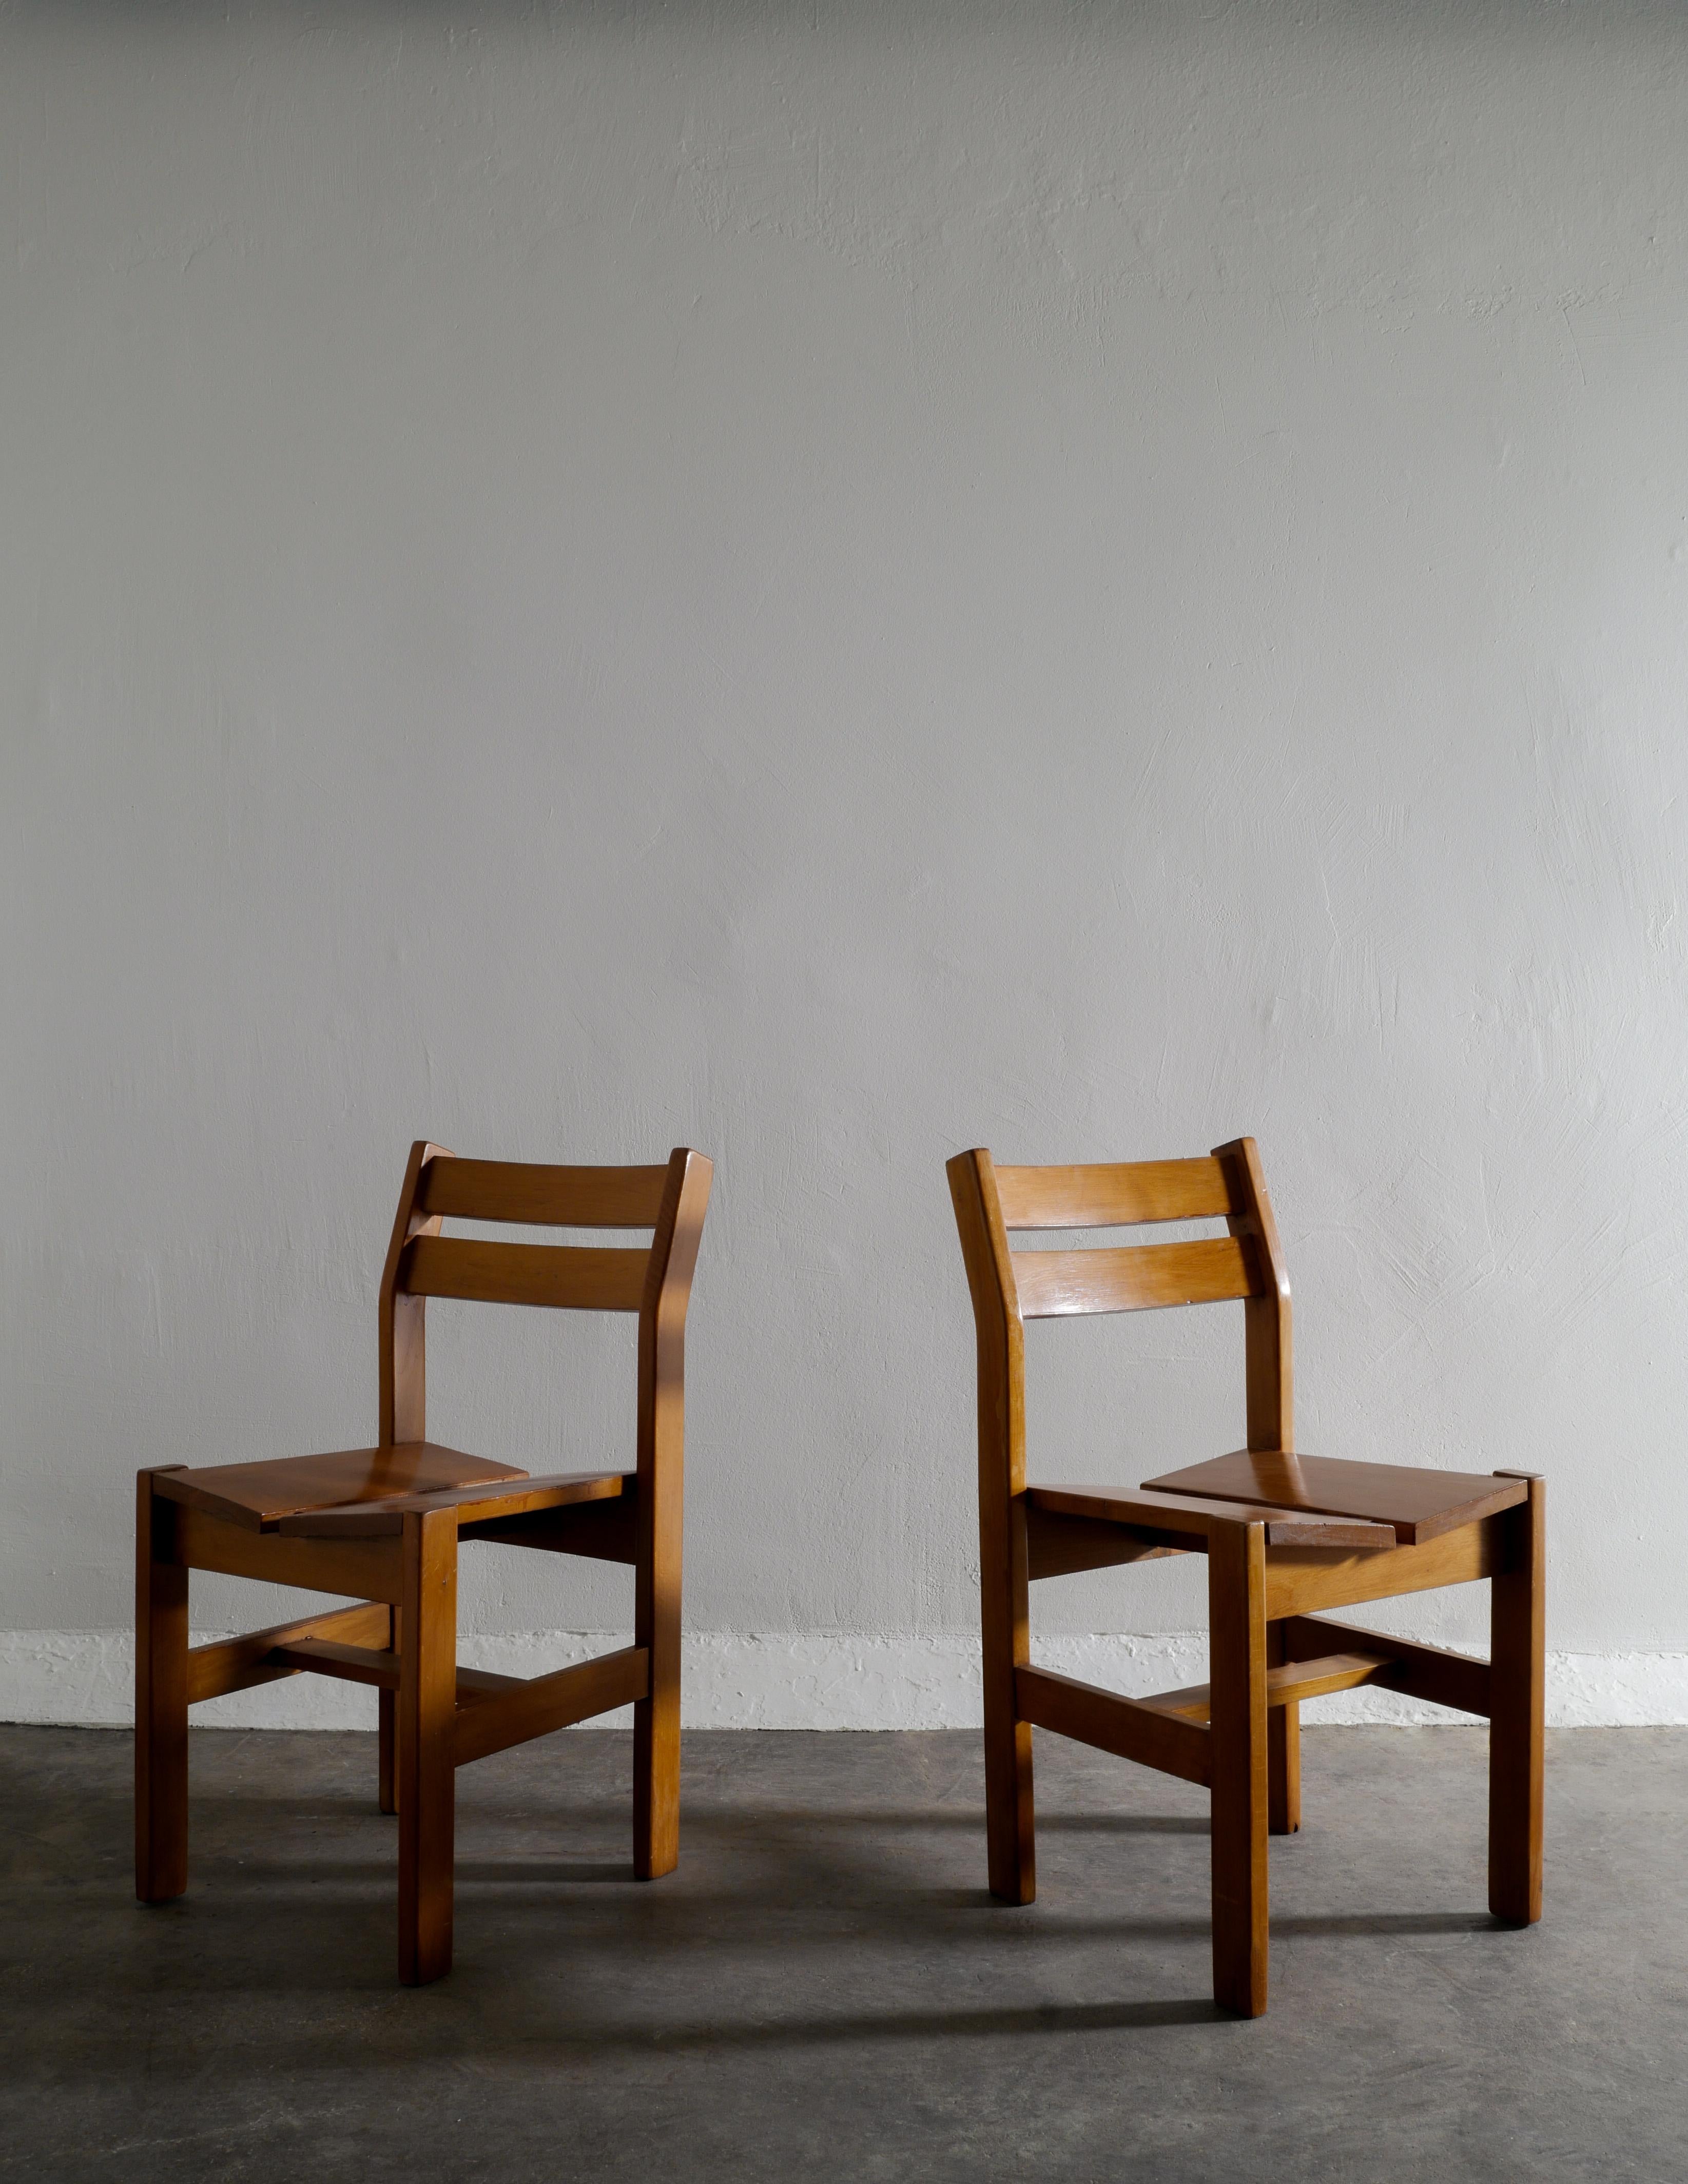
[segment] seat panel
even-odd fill
[[[1524,1501],[1529,1487],[1520,1479],[1300,1455],[1285,1451],[1241,1450],[1143,1482],[1145,1490],[1212,1498],[1235,1498],[1391,1524],[1401,1546],[1419,1544]]]
[[[620,1497],[630,1490],[636,1474],[613,1472],[518,1477],[298,1513],[281,1519],[279,1529],[284,1535],[322,1538],[378,1537],[402,1533],[405,1514],[451,1508],[461,1526]]]
[[[254,1530],[275,1527],[281,1518],[309,1510],[426,1492],[485,1481],[520,1479],[528,1476],[523,1470],[426,1441],[156,1474],[154,1493]]]
[[[1148,1534],[1205,1542],[1214,1525],[1258,1521],[1265,1524],[1267,1545],[1375,1551],[1394,1548],[1397,1536],[1387,1524],[1256,1504],[1241,1500],[1200,1499],[1194,1496],[1165,1496],[1143,1490],[1132,1493],[1100,1486],[1031,1486],[1025,1497],[1030,1507],[1061,1516],[1099,1519]]]

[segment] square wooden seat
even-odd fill
[[[1264,2011],[1267,1992],[1267,1837],[1300,1827],[1299,1702],[1327,1692],[1375,1683],[1490,1720],[1489,1903],[1497,1919],[1525,1925],[1540,1917],[1546,1488],[1533,1474],[1473,1474],[1304,1456],[1294,1452],[1290,1292],[1255,1145],[1245,1138],[1202,1159],[1072,1167],[999,1167],[982,1148],[955,1156],[948,1168],[976,1323],[988,1843],[991,1892],[1007,1903],[1028,1903],[1036,1892],[1031,1728],[1039,1725],[1201,1784],[1211,1790],[1214,1992],[1219,2003],[1251,2016]],[[1027,1483],[1023,1330],[1026,1320],[1228,1301],[1245,1308],[1247,1446],[1149,1480],[1139,1490]],[[1136,1701],[1031,1665],[1028,1586],[1034,1580],[1191,1551],[1207,1556],[1210,1682]],[[1487,1662],[1337,1623],[1314,1611],[1484,1579],[1490,1584],[1491,1658]],[[1010,1232],[1223,1220],[1227,1233],[1192,1242],[1049,1251],[1011,1250]]]
[[[634,1706],[633,1868],[641,1880],[667,1873],[677,1861],[683,1358],[686,1312],[713,1170],[701,1154],[678,1148],[664,1167],[545,1167],[462,1160],[425,1142],[413,1147],[380,1292],[380,1437],[375,1447],[200,1468],[161,1467],[138,1474],[137,1529],[136,1889],[143,1902],[170,1901],[187,1886],[187,1711],[192,1703],[304,1671],[366,1683],[379,1691],[380,1806],[399,1818],[399,1972],[412,1985],[438,1978],[451,1964],[454,1768],[628,1702]],[[637,1469],[537,1476],[426,1440],[425,1301],[429,1295],[638,1314]],[[622,1563],[635,1569],[634,1644],[601,1658],[526,1681],[458,1667],[455,1658],[459,1546],[476,1539]],[[188,1575],[195,1568],[351,1596],[358,1604],[197,1648],[188,1646]],[[446,1217],[543,1226],[650,1229],[649,1245],[632,1249],[482,1242],[441,1235]]]
[[[475,1483],[522,1479],[527,1475],[517,1468],[490,1462],[428,1442],[412,1443],[221,1466],[190,1468],[155,1473],[155,1491],[175,1502],[252,1529],[273,1530],[283,1518],[324,1508],[390,1500]]]
[[[1159,1492],[1265,1503],[1279,1509],[1373,1520],[1390,1526],[1398,1544],[1416,1545],[1512,1507],[1527,1497],[1528,1486],[1523,1479],[1321,1457],[1285,1451],[1244,1449],[1145,1481],[1145,1487]]]

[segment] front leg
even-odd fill
[[[671,1872],[678,1864],[680,1798],[682,1535],[678,1449],[669,1449],[664,1470],[640,1485],[640,1559],[636,1575],[635,1642],[648,1652],[648,1695],[634,1705],[632,1833],[633,1864],[636,1879],[649,1881]]]
[[[1267,1996],[1267,1828],[1268,1789],[1264,1524],[1257,1521],[1216,1524],[1209,1535],[1212,1841],[1214,1994],[1217,2004],[1252,2018],[1265,2012]]]
[[[1036,1891],[1032,1725],[1018,1718],[1015,1672],[1029,1660],[1028,1574],[1025,1498],[992,1496],[981,1502],[981,1562],[984,1750],[989,1886],[998,1900],[1021,1906],[1033,1902]]]
[[[1504,1563],[1491,1578],[1489,1898],[1494,1917],[1524,1925],[1540,1919],[1542,1907],[1542,1844],[1545,1724],[1545,1481],[1533,1474],[1505,1474],[1529,1478],[1528,1499],[1491,1520],[1500,1528]]]
[[[187,1739],[188,1569],[175,1559],[175,1503],[153,1492],[153,1473],[143,1470],[137,1474],[136,1630],[136,1662],[135,1752],[136,1890],[141,1902],[153,1903],[173,1900],[186,1892],[187,1875]]]
[[[399,1830],[399,1979],[407,1985],[421,1985],[443,1976],[451,1965],[454,1815],[457,1529],[454,1512],[445,1510],[406,1513],[404,1518],[404,1599],[401,1619],[397,1765]]]

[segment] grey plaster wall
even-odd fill
[[[719,1162],[693,1323],[688,1607],[700,1635],[846,1633],[916,1653],[973,1628],[971,1334],[942,1162],[972,1142],[1023,1161],[1174,1155],[1246,1131],[1261,1140],[1297,1289],[1301,1441],[1317,1451],[1551,1475],[1554,1646],[1585,1660],[1667,1656],[1688,1706],[1684,874],[1688,823],[1688,12],[1644,4],[398,7],[0,7],[0,677],[5,1220],[0,1623],[16,1634],[113,1632],[128,1620],[132,1470],[350,1444],[374,1433],[374,1291],[406,1148],[417,1134],[486,1156],[622,1161],[695,1142]],[[1034,1470],[1130,1481],[1241,1439],[1238,1310],[1033,1332]],[[631,1329],[436,1308],[433,1432],[537,1468],[629,1456]],[[465,1596],[482,1635],[612,1627],[627,1613],[620,1576],[493,1553]],[[1200,1570],[1184,1565],[1050,1587],[1039,1609],[1051,1633],[1186,1631],[1201,1618]],[[249,1620],[272,1605],[209,1583],[195,1619]],[[1472,1639],[1476,1606],[1425,1602],[1415,1627]]]

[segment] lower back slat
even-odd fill
[[[532,1245],[419,1236],[407,1245],[399,1268],[398,1287],[410,1295],[560,1308],[638,1312],[640,1308],[649,1254],[648,1250]]]
[[[1026,1318],[1149,1309],[1243,1298],[1255,1292],[1245,1254],[1238,1239],[1228,1236],[1167,1245],[1057,1251],[1017,1251],[1011,1257],[1022,1317]]]

